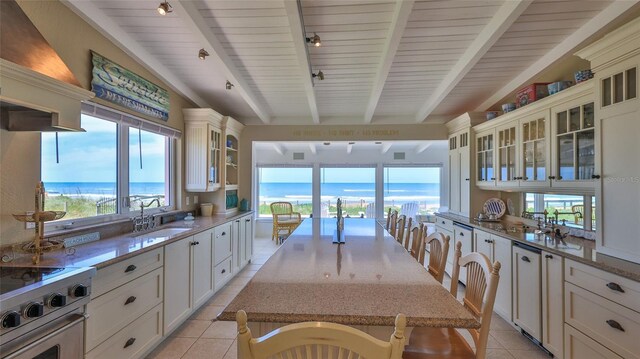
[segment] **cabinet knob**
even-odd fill
[[[124,304],[125,305],[131,304],[132,303],[136,301],[134,300],[138,299],[134,296],[129,296],[131,297],[128,297]]]
[[[130,265],[128,266],[127,266],[124,272],[126,273],[131,272],[135,270],[136,270],[137,267],[134,265]]]
[[[557,178],[554,176],[549,176],[548,178],[549,180],[553,180]]]
[[[237,223],[238,223],[241,221],[239,220],[234,221]]]
[[[250,219],[245,219],[245,222],[249,222],[252,220]]]
[[[526,262],[531,262],[529,258],[526,256],[522,256],[521,259]]]
[[[464,233],[463,232],[459,232],[460,236],[463,237],[464,237]]]
[[[129,338],[126,342],[123,348],[126,348],[134,344],[136,340],[136,338]]]
[[[557,180],[561,180],[564,178],[561,176],[556,177],[559,179]]]
[[[491,178],[492,182],[493,181],[497,179],[494,177]]]
[[[221,274],[222,274],[226,273],[226,269],[222,269]]]
[[[521,177],[521,179],[525,180],[525,181],[529,179],[529,178],[525,176],[526,177]]]
[[[551,259],[554,257],[552,255],[548,254],[544,256],[546,257],[544,258]]]
[[[606,323],[611,327],[620,331],[625,332],[624,328],[616,321],[611,319],[609,320],[607,320]]]
[[[220,235],[225,236],[226,234],[226,232],[222,232],[222,234]]]
[[[465,181],[470,181],[470,178],[466,178]]]
[[[594,179],[599,179],[602,177],[599,175],[592,175],[591,178]]]
[[[612,290],[617,291],[621,293],[625,293],[624,289],[618,284],[613,282],[609,282],[611,283],[606,284],[607,287]]]
[[[487,240],[487,243],[491,243],[490,244],[495,242],[493,241],[495,240]]]

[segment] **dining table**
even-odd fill
[[[259,336],[290,323],[313,321],[333,322],[358,328],[387,341],[392,332],[396,315],[403,312],[407,319],[407,327],[436,327],[479,328],[480,323],[464,306],[393,238],[376,219],[356,218],[345,218],[341,233],[345,243],[336,244],[337,222],[335,218],[310,218],[304,220],[265,263],[217,318],[223,321],[233,321],[238,310],[245,310],[253,334]]]

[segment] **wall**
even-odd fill
[[[182,130],[184,126],[182,107],[196,107],[189,101],[170,89],[168,85],[160,80],[70,10],[59,1],[18,1],[19,5],[49,43],[67,65],[84,89],[90,90],[91,74],[91,61],[90,50],[93,50],[149,80],[169,90],[170,102],[170,113],[167,125]],[[33,239],[34,230],[25,230],[23,225],[12,218],[11,213],[23,212],[27,210],[33,210],[35,185],[40,179],[40,134],[28,132],[8,132],[0,129],[0,244],[8,244]],[[117,106],[98,99],[96,102],[116,108]],[[132,113],[126,109],[118,108],[122,111]]]

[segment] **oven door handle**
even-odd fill
[[[25,353],[39,346],[63,332],[77,324],[84,321],[85,317],[82,315],[78,315],[78,317],[63,326],[58,328],[54,331],[30,343],[24,347],[4,358],[5,359],[19,358]]]

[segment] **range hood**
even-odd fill
[[[93,98],[93,93],[80,87],[79,82],[14,0],[0,0],[0,119],[3,128],[12,131],[84,131],[80,126],[81,102]]]

